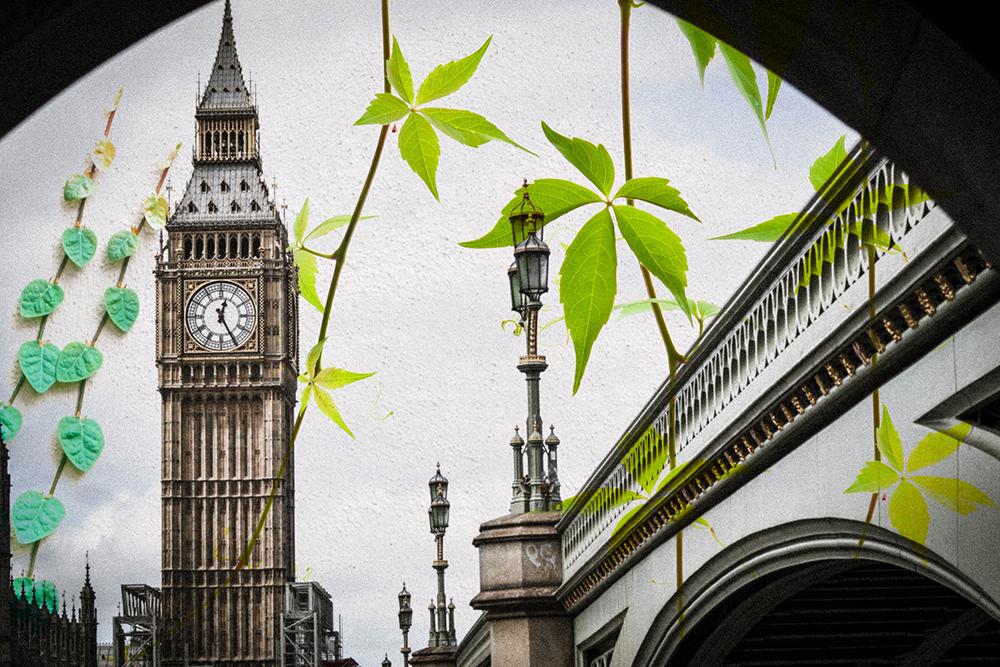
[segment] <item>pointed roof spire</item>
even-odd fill
[[[236,49],[230,0],[226,0],[222,27],[214,65],[199,105],[199,111],[205,111],[216,108],[242,108],[253,109],[249,93],[245,84],[241,67]]]

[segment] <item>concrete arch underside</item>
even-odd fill
[[[1000,605],[939,555],[884,529],[857,521],[830,518],[803,520],[771,528],[749,536],[725,549],[695,572],[657,614],[632,665],[646,667],[666,665],[901,664],[914,665],[987,663],[1000,654]],[[677,612],[683,601],[683,615]]]

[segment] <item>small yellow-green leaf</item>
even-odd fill
[[[709,63],[715,55],[716,49],[716,39],[707,33],[687,22],[680,19],[676,19],[678,26],[690,44],[695,58],[700,80],[703,86],[704,82],[704,73]]]
[[[619,229],[631,249],[640,262],[668,288],[684,312],[690,317],[691,309],[685,295],[687,266],[685,250],[680,239],[663,221],[649,213],[631,206],[614,205],[614,210]]]
[[[103,355],[97,348],[85,345],[81,342],[70,342],[60,353],[56,369],[58,381],[64,383],[77,382],[88,378],[101,367],[103,360]]]
[[[321,355],[327,338],[323,338],[311,347],[307,354],[305,372],[308,378],[312,379],[318,374],[317,361]]]
[[[137,250],[139,246],[139,236],[129,231],[121,231],[112,235],[108,242],[108,257],[110,261],[115,262],[120,261],[134,254]]]
[[[167,199],[161,195],[153,194],[146,198],[144,202],[144,219],[149,226],[153,229],[162,229],[165,224],[169,209]]]
[[[16,500],[12,509],[11,518],[17,541],[22,544],[31,544],[48,536],[58,527],[65,515],[65,510],[61,502],[53,497],[46,498],[43,494],[37,491],[28,491],[21,494]]]
[[[899,473],[883,463],[876,461],[869,461],[864,466],[853,483],[843,493],[875,493],[889,488],[899,481]]]
[[[710,240],[745,240],[772,243],[780,239],[795,220],[799,214],[795,213],[780,215],[745,229],[725,235],[713,237]]]
[[[456,92],[470,80],[487,49],[492,39],[491,35],[476,52],[459,60],[446,63],[435,67],[421,84],[417,93],[415,104],[420,105]]]
[[[136,321],[139,311],[139,297],[135,290],[128,288],[109,287],[104,292],[104,304],[110,319],[122,333],[129,331]]]
[[[298,271],[298,284],[299,292],[306,301],[322,313],[324,309],[324,305],[317,292],[316,283],[318,268],[315,256],[304,250],[296,250],[293,254],[293,259]]]
[[[354,124],[359,125],[385,125],[400,120],[410,112],[410,107],[406,102],[389,93],[376,93],[375,97],[369,104],[365,112]]]
[[[898,471],[903,472],[904,468],[903,451],[899,435],[891,419],[887,407],[883,405],[883,409],[881,421],[876,434],[876,443],[878,448],[886,462]]]
[[[296,217],[293,227],[294,237],[297,244],[299,244],[303,242],[306,229],[308,224],[309,212],[309,199],[306,198]]]
[[[700,517],[691,525],[696,528],[703,528],[709,531],[714,540],[722,547],[726,546],[724,542],[719,537],[714,529],[708,521],[704,517]]]
[[[96,252],[97,246],[97,235],[89,228],[73,226],[65,230],[62,236],[62,244],[64,252],[75,265],[82,268],[92,259]]]
[[[40,394],[46,392],[56,381],[56,368],[61,349],[51,343],[42,344],[36,340],[30,340],[20,346],[18,354],[18,362],[22,373],[34,390]]]
[[[909,455],[906,466],[907,471],[915,471],[937,463],[952,455],[971,430],[971,426],[966,423],[960,423],[947,432],[932,432],[921,439]]]
[[[103,433],[98,423],[93,419],[68,416],[63,418],[58,422],[57,435],[60,445],[69,461],[81,472],[86,472],[91,468],[101,454],[105,443]]]
[[[22,317],[27,318],[41,317],[50,314],[61,304],[64,298],[64,291],[59,285],[43,279],[32,280],[23,290],[19,298],[19,311]]]
[[[904,479],[891,495],[889,502],[889,517],[891,523],[901,535],[921,544],[925,544],[930,520],[929,512],[926,502],[917,488]]]
[[[304,241],[321,237],[335,230],[345,226],[350,222],[351,215],[338,215],[330,218],[319,224],[306,235]],[[377,216],[360,216],[358,221],[375,218]]]
[[[115,146],[109,138],[102,138],[97,141],[92,153],[92,159],[95,166],[102,171],[109,169],[115,159],[116,151]]]
[[[650,203],[665,209],[679,213],[699,222],[699,218],[690,210],[687,204],[680,195],[680,191],[669,185],[668,179],[655,177],[642,177],[630,179],[616,192],[613,199],[623,198],[636,199]]]
[[[847,157],[845,145],[845,136],[842,135],[828,152],[816,160],[810,168],[809,178],[815,190],[819,191],[823,186],[834,174]]]
[[[615,172],[612,160],[606,148],[601,144],[595,145],[583,139],[564,136],[554,130],[542,121],[542,129],[549,142],[575,167],[605,195],[609,196],[614,182]]]
[[[594,342],[609,318],[617,290],[616,273],[617,263],[613,223],[607,209],[603,208],[582,227],[568,248],[560,272],[560,300],[564,307],[565,322],[574,344],[576,363],[573,387],[574,395],[579,388]]]
[[[67,180],[64,185],[63,195],[65,201],[74,201],[87,198],[92,195],[95,190],[95,183],[91,178],[83,174],[73,174]]]
[[[313,385],[313,395],[316,403],[322,412],[353,439],[355,437],[353,433],[343,420],[335,403],[330,395],[325,390]]]
[[[0,433],[5,443],[9,444],[19,431],[23,423],[23,418],[20,412],[14,406],[8,405],[0,404]]]
[[[534,155],[533,153],[511,139],[491,122],[482,116],[470,111],[442,108],[423,108],[419,110],[437,129],[458,142],[471,147],[477,147],[491,140],[497,140],[502,141]]]
[[[436,133],[428,121],[419,114],[411,114],[404,123],[399,134],[399,149],[402,157],[416,174],[424,181],[435,199],[439,199],[436,183],[436,173],[440,152],[439,142]]]
[[[319,372],[314,378],[314,382],[319,385],[331,390],[336,389],[372,376],[375,373],[359,373],[333,367],[328,367]]]
[[[390,57],[386,64],[386,75],[392,88],[407,104],[411,104],[413,100],[413,82],[409,67],[402,53],[397,40],[394,35]]]
[[[929,476],[915,476],[907,477],[925,491],[938,502],[960,514],[966,515],[977,509],[979,505],[986,507],[996,507],[995,502],[987,495],[975,486],[960,479]]]

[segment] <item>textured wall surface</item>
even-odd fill
[[[473,81],[445,104],[480,111],[539,157],[496,143],[472,150],[443,138],[438,204],[399,157],[392,134],[365,212],[379,217],[361,224],[338,293],[326,362],[358,371],[378,371],[374,378],[336,393],[342,412],[358,437],[353,441],[312,410],[297,448],[297,567],[301,578],[317,579],[329,590],[344,621],[347,652],[372,665],[399,646],[395,595],[404,579],[414,596],[413,645],[424,645],[427,627],[425,603],[434,594],[433,543],[426,524],[427,482],[438,460],[451,481],[452,525],[447,538],[448,588],[456,603],[460,636],[476,618],[467,604],[478,588],[477,557],[471,543],[480,522],[507,512],[510,489],[509,436],[525,412],[524,382],[514,367],[524,341],[500,330],[507,316],[506,251],[471,251],[456,245],[489,229],[520,179],[556,176],[579,179],[540,135],[540,119],[561,132],[605,143],[621,170],[616,2],[464,3],[398,1],[392,7],[392,25],[418,82],[436,63],[468,54],[492,33],[494,40]],[[153,167],[179,139],[186,144],[171,178],[175,200],[187,179],[198,71],[204,81],[214,56],[223,9],[219,2],[166,27],[76,83],[0,141],[0,218],[3,222],[0,368],[7,369],[3,399],[16,379],[16,349],[36,328],[16,315],[17,294],[29,279],[52,276],[58,261],[58,238],[75,212],[60,197],[65,176],[85,168],[84,157],[103,127],[101,112],[121,84],[126,92],[113,132],[119,159],[100,179],[84,220],[102,239],[98,258],[84,270],[68,269],[62,281],[68,300],[52,317],[45,336],[60,345],[91,336],[101,312],[101,295],[117,273],[104,257],[106,238],[133,222],[155,179]],[[759,129],[720,61],[710,65],[702,91],[688,45],[669,16],[647,5],[633,14],[633,129],[637,175],[667,176],[684,194],[704,225],[674,216],[669,221],[688,247],[690,295],[722,303],[764,251],[764,246],[706,239],[801,207],[811,193],[807,168],[845,129],[789,87],[783,88],[769,126],[779,167],[774,169]],[[317,221],[352,209],[378,130],[351,127],[381,83],[377,3],[303,1],[290,4],[234,2],[236,38],[242,63],[258,86],[264,169],[292,216],[307,195]],[[91,551],[102,636],[108,638],[121,582],[159,583],[159,415],[153,339],[153,236],[146,235],[126,281],[141,294],[140,320],[126,337],[109,329],[100,339],[106,362],[88,391],[84,413],[101,420],[108,443],[101,459],[85,477],[67,471],[57,493],[67,506],[66,523],[41,548],[36,574],[71,592],[82,582],[84,552]],[[542,414],[561,436],[560,473],[566,495],[574,493],[665,375],[664,355],[651,317],[613,317],[597,342],[580,392],[571,397],[573,352],[560,323],[544,331],[540,342],[551,366],[543,378]],[[40,398],[27,388],[18,400],[26,422],[12,449],[13,492],[47,488],[56,465],[55,423],[73,410],[75,390],[58,386]],[[619,303],[645,297],[638,269],[620,249]],[[550,229],[555,268],[585,215],[572,215]],[[319,314],[302,305],[303,355],[318,331]],[[541,322],[562,315],[554,289]],[[28,550],[16,550],[15,575],[28,564]],[[685,321],[671,318],[680,339],[690,341]]]

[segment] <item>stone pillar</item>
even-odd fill
[[[457,646],[452,645],[450,646],[431,646],[414,652],[411,656],[409,662],[410,665],[421,665],[427,667],[455,667],[456,663]],[[492,663],[495,664],[504,664],[502,663]]]
[[[491,630],[491,659],[493,665],[517,665],[521,667],[572,667],[574,663],[574,643],[572,619],[553,595],[562,582],[561,540],[555,526],[562,515],[558,512],[533,512],[505,516],[482,524],[473,544],[478,548],[480,559],[480,592],[471,600],[473,608],[487,612]]]

